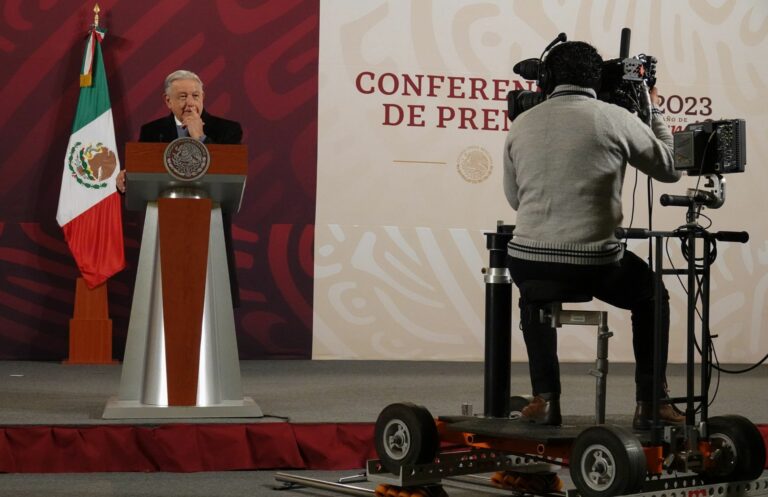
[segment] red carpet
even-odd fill
[[[343,470],[363,468],[366,460],[376,457],[373,445],[373,423],[320,423],[316,424],[258,423],[254,424],[173,424],[150,427],[118,425],[105,425],[89,427],[55,427],[29,426],[0,428],[0,472],[8,473],[107,472],[183,472],[282,469]],[[768,424],[759,427],[768,449]]]
[[[13,473],[102,472],[186,472],[273,469],[296,469],[341,470],[365,467],[365,460],[376,457],[373,445],[373,425],[368,423],[315,424],[259,423],[255,424],[178,424],[149,427],[118,425],[105,425],[89,427],[0,427],[0,472]]]

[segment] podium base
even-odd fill
[[[116,397],[111,397],[108,401],[101,419],[173,419],[196,418],[251,418],[264,416],[259,406],[249,397],[245,397],[240,401],[223,401],[219,404],[208,406],[160,406],[143,404],[135,400],[120,400]]]

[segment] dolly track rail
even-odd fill
[[[554,465],[527,457],[511,455],[502,451],[484,450],[467,450],[440,454],[433,463],[410,466],[403,466],[399,475],[393,474],[384,469],[378,460],[368,460],[367,465],[367,477],[371,481],[404,487],[439,483],[445,478],[462,475],[512,470],[525,471],[551,470]]]

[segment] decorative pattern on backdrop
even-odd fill
[[[539,56],[544,47],[562,31],[572,40],[588,40],[608,59],[618,58],[621,27],[632,28],[630,55],[651,54],[659,59],[658,84],[668,125],[674,130],[704,119],[746,118],[749,162],[746,173],[728,177],[728,199],[722,209],[704,211],[713,221],[713,230],[746,230],[752,235],[748,245],[718,244],[719,257],[713,268],[711,324],[721,362],[755,362],[768,352],[768,222],[767,169],[760,163],[768,153],[764,136],[768,123],[768,66],[762,63],[768,36],[768,2],[757,0],[670,2],[603,1],[451,0],[396,1],[364,0],[323,0],[321,8],[317,201],[314,306],[314,357],[373,359],[427,358],[436,359],[483,359],[484,295],[481,271],[488,258],[482,231],[493,230],[498,219],[514,225],[515,215],[505,200],[501,184],[507,91],[533,87],[511,71],[516,61]],[[594,361],[594,332],[573,326],[558,332],[562,360]],[[672,229],[685,222],[683,209],[658,206],[660,193],[684,194],[697,178],[684,178],[679,184],[655,184],[654,229]],[[684,362],[685,306],[683,290],[673,277],[665,282],[673,296],[671,361]],[[610,324],[617,334],[611,345],[611,360],[633,362],[629,313],[610,308]],[[641,176],[637,190],[634,227],[647,227],[645,179]],[[625,223],[630,219],[634,174],[629,168],[624,190]],[[513,358],[526,357],[517,327],[516,291],[513,324]],[[669,249],[677,267],[684,265],[674,241]],[[647,244],[634,243],[631,248],[645,258]],[[605,310],[608,306],[596,301],[586,307]]]

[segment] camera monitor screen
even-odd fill
[[[694,169],[696,167],[695,160],[695,152],[694,141],[696,132],[692,131],[682,131],[674,134],[674,165],[675,169],[685,171]]]
[[[682,131],[673,134],[675,169],[688,172],[690,176],[712,174],[720,174],[744,172],[746,163],[746,138],[745,121],[741,119],[709,121],[690,124]]]

